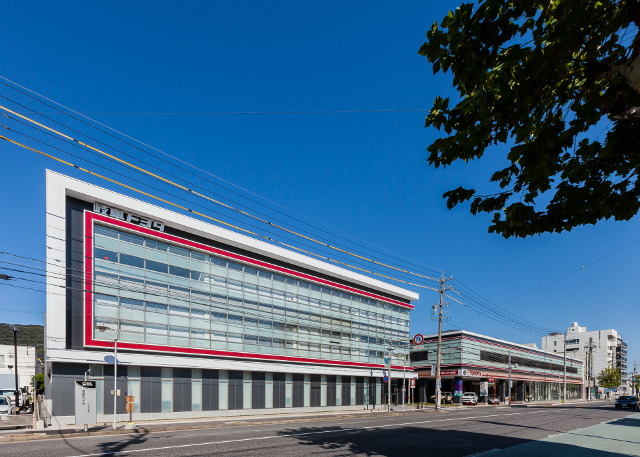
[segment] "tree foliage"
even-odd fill
[[[45,380],[44,373],[39,373],[34,376],[33,376],[31,381],[31,385],[34,389],[35,394],[37,395],[44,394],[45,385],[44,384]]]
[[[495,171],[490,179],[491,190],[481,195],[474,189],[459,187],[444,193],[449,209],[471,199],[471,213],[494,213],[489,231],[508,237],[569,230],[579,225],[594,224],[603,219],[628,220],[640,210],[640,184],[637,178],[640,160],[640,2],[623,0],[511,0],[480,0],[475,4],[463,3],[440,22],[433,24],[419,52],[432,64],[434,73],[451,71],[460,100],[437,97],[426,119],[425,127],[434,127],[444,134],[428,147],[430,164],[436,167],[449,165],[456,161],[472,161],[503,144],[509,149],[505,168]]]
[[[620,386],[621,382],[621,371],[614,367],[606,367],[597,377],[599,386],[607,388],[616,388]]]

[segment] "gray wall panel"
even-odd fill
[[[202,405],[203,411],[211,411],[219,409],[219,374],[217,370],[202,370],[203,407]]]
[[[141,400],[140,404],[142,413],[161,412],[161,368],[157,367],[141,367]]]

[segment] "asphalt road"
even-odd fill
[[[575,406],[528,408],[503,408],[495,409],[483,407],[454,408],[442,413],[417,413],[387,417],[383,415],[356,417],[330,421],[323,420],[273,425],[254,425],[195,430],[88,437],[61,438],[0,444],[0,455],[8,457],[42,455],[47,457],[90,456],[205,456],[214,455],[275,457],[316,455],[323,456],[404,456],[420,455],[456,457],[465,456],[495,449],[503,449],[553,435],[625,417],[636,412],[615,410],[611,402],[594,402]]]

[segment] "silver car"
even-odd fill
[[[465,392],[462,397],[462,403],[464,404],[468,404],[477,405],[478,401],[478,397],[476,393],[472,392]]]
[[[1,395],[0,398],[0,415],[10,415],[15,414],[15,408],[9,397],[5,395]]]

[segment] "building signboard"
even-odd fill
[[[93,206],[93,211],[99,214],[135,224],[144,227],[157,230],[164,233],[165,226],[164,223],[135,215],[135,214],[125,212],[119,209],[110,207],[104,204],[94,203]]]
[[[82,425],[95,424],[97,421],[96,396],[96,381],[86,381],[82,380],[75,383],[75,425]]]
[[[489,384],[487,381],[483,381],[481,382],[480,383],[480,396],[488,396],[488,390]]]

